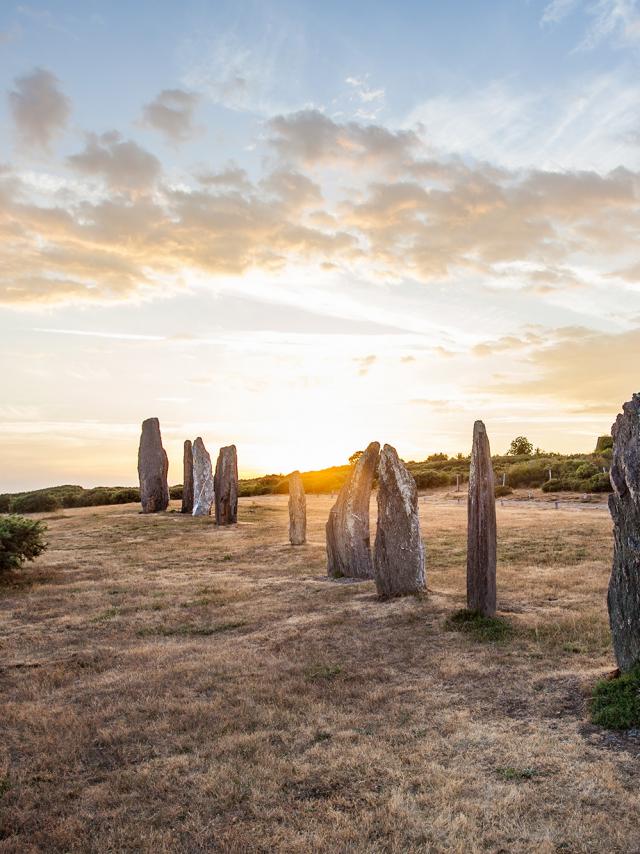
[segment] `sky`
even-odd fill
[[[350,2],[99,0],[17,4],[4,0],[0,11],[0,492],[73,482],[87,486],[135,483],[140,424],[147,416],[160,418],[171,483],[182,482],[182,441],[201,435],[214,457],[221,445],[237,444],[241,477],[341,464],[372,440],[393,444],[405,460],[469,451],[474,419],[484,419],[494,452],[503,452],[522,433],[543,450],[589,452],[640,383],[640,0],[541,0]]]

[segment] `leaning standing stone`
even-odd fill
[[[216,523],[220,525],[235,524],[237,519],[238,485],[237,456],[235,444],[220,449],[215,472],[215,505]]]
[[[156,417],[143,420],[138,457],[138,470],[140,486],[140,496],[143,513],[152,513],[166,510],[169,503],[169,493],[167,477],[168,471],[168,459],[162,443],[159,421]]]
[[[181,513],[190,513],[193,511],[194,497],[193,470],[193,457],[192,442],[186,439],[184,443],[183,462],[183,487]]]
[[[378,442],[372,442],[352,467],[348,477],[341,490],[326,522],[326,537],[328,564],[328,575],[335,578],[348,577],[367,579],[373,577],[373,569],[370,546],[369,506],[372,486],[378,461],[380,447]]]
[[[468,492],[467,593],[467,608],[489,618],[496,615],[496,555],[497,545],[495,495],[495,487],[489,441],[483,421],[476,421],[474,425]]]
[[[402,595],[419,593],[425,590],[424,548],[421,537],[418,510],[418,495],[415,480],[398,456],[396,450],[385,444],[380,455],[377,498],[378,508],[378,519],[373,558],[375,581],[378,594],[384,598]]]
[[[211,459],[204,445],[202,438],[198,437],[193,444],[193,490],[194,494],[192,516],[210,516],[214,497],[214,484]]]
[[[294,471],[289,478],[289,500],[288,504],[290,521],[289,530],[290,543],[293,545],[303,545],[306,541],[306,499],[302,479],[299,471]]]
[[[614,443],[610,477],[614,491],[609,498],[609,507],[614,523],[614,549],[613,566],[608,589],[608,605],[614,652],[620,669],[627,672],[640,662],[640,394],[634,394],[632,400],[623,406],[623,414],[619,415],[612,429]]]

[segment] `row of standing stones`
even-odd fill
[[[392,446],[371,442],[352,468],[325,523],[329,577],[337,578],[374,579],[379,595],[385,598],[422,592],[426,586],[424,547],[420,531],[416,482]],[[608,592],[608,607],[615,659],[623,672],[640,664],[640,394],[634,394],[632,400],[625,404],[612,429],[614,444],[611,472],[613,491],[608,502],[614,525],[614,557]],[[497,535],[494,478],[489,441],[483,421],[474,422],[468,493],[467,575],[467,607],[488,618],[496,614]],[[209,516],[214,501],[217,524],[229,524],[237,521],[238,475],[236,449],[233,445],[221,448],[214,476],[209,455],[200,437],[195,442],[185,441],[182,512]],[[138,463],[142,507],[145,514],[165,510],[169,502],[167,453],[163,450],[158,418],[143,421]],[[294,546],[306,543],[306,499],[300,473],[296,471],[289,476],[289,537]],[[378,476],[378,520],[373,555],[370,546],[369,502],[376,472]]]
[[[181,511],[196,516],[209,516],[215,503],[215,518],[218,525],[234,524],[237,520],[238,486],[237,453],[234,445],[220,448],[214,475],[210,456],[205,447],[202,438],[198,437],[193,444],[189,439],[184,442],[183,471],[183,493]],[[142,513],[153,513],[166,510],[169,504],[168,471],[168,458],[162,444],[159,420],[155,417],[143,421],[138,456],[138,467]]]

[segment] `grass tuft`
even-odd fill
[[[496,769],[496,773],[502,780],[510,782],[519,782],[533,779],[538,773],[534,768],[519,768],[508,766],[506,767],[501,767]]]
[[[596,684],[590,707],[592,722],[596,725],[615,730],[626,730],[640,726],[640,664],[633,669],[612,680],[601,680]]]
[[[331,680],[337,677],[342,671],[342,666],[335,664],[315,664],[309,666],[304,669],[304,675],[306,680],[312,682],[326,680]]]
[[[445,628],[454,631],[459,631],[471,634],[475,639],[484,642],[499,642],[507,640],[512,634],[513,630],[511,624],[499,617],[485,617],[478,612],[462,609],[449,616],[445,623]]]

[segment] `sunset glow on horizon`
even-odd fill
[[[372,440],[393,444],[405,460],[419,460],[434,452],[469,453],[474,419],[483,418],[495,454],[521,433],[546,451],[589,452],[640,384],[640,137],[637,53],[640,42],[640,8],[634,0],[545,0],[436,4],[249,2],[61,2],[46,5],[3,4],[0,14],[0,61],[5,89],[0,108],[0,315],[3,374],[0,406],[1,492],[74,482],[85,486],[134,484],[141,421],[157,415],[170,461],[169,482],[182,482],[182,441],[202,436],[213,456],[221,445],[237,444],[240,477],[340,465]]]

